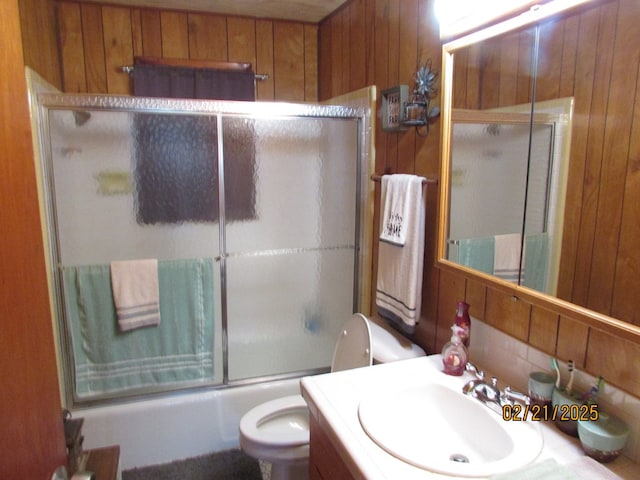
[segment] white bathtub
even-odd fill
[[[239,443],[238,425],[243,414],[253,407],[268,400],[300,392],[299,378],[252,385],[226,388],[193,393],[172,394],[165,397],[110,406],[76,409],[72,413],[74,418],[84,418],[83,433],[85,438],[83,449],[88,449],[119,444],[121,451],[120,466],[122,470],[149,465],[165,463],[175,460],[238,447]]]

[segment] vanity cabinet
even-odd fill
[[[331,441],[318,422],[312,417],[310,417],[310,447],[309,476],[310,480],[348,480],[356,478],[351,473],[340,455],[331,442]]]

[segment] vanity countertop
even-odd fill
[[[443,479],[452,477],[431,472],[413,466],[392,456],[376,444],[361,427],[358,416],[358,407],[361,400],[370,392],[388,391],[416,384],[422,379],[426,380],[433,375],[441,375],[439,382],[456,390],[474,377],[467,372],[461,377],[448,376],[442,373],[440,354],[334,373],[302,378],[301,391],[309,407],[310,413],[327,435],[355,478],[378,479]],[[584,455],[579,440],[562,433],[550,422],[538,422],[541,429],[545,446],[534,463],[553,458],[557,463],[575,471],[578,478],[592,479],[605,478],[640,479],[640,466],[622,455],[607,465],[599,464]]]

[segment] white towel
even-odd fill
[[[401,174],[394,175],[386,175],[382,177],[382,187],[381,191],[383,199],[382,204],[382,208],[380,240],[395,245],[404,246],[407,237],[408,225],[410,220],[410,216],[416,214],[412,210],[415,206],[414,202],[416,198],[420,198],[422,194],[422,177],[417,177],[413,175]]]
[[[494,275],[510,282],[517,283],[519,278],[520,266],[521,236],[520,234],[495,235],[494,260]]]
[[[394,240],[390,241],[383,237],[386,220],[391,217],[382,217],[381,239],[379,243],[376,300],[379,314],[404,333],[413,333],[420,314],[424,249],[425,200],[423,193],[422,177],[410,175],[392,175],[382,177],[381,212],[389,211],[386,206],[391,194],[405,197],[402,202],[390,201],[392,205],[405,204],[407,208],[402,208],[400,229],[392,228],[389,233]],[[403,190],[398,185],[404,185],[407,189]],[[395,234],[402,230],[402,235]]]
[[[110,268],[112,289],[118,322],[121,332],[145,326],[158,325],[160,321],[158,271],[156,259],[145,259],[143,260],[119,261],[111,261]]]

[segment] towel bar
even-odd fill
[[[422,183],[423,185],[428,184],[438,184],[438,178],[432,178],[427,177],[423,178]],[[380,182],[382,178],[382,175],[378,175],[374,174],[370,177],[372,181]]]

